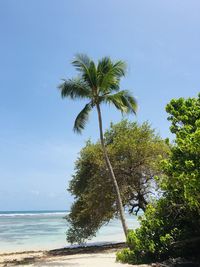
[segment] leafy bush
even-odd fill
[[[112,124],[105,134],[105,140],[106,146],[116,177],[122,198],[123,204],[131,213],[139,211],[139,209],[145,210],[146,206],[150,199],[156,185],[154,178],[155,175],[161,176],[160,166],[159,161],[167,157],[169,152],[169,147],[165,143],[153,130],[147,122],[141,125],[124,120],[119,123]],[[67,238],[68,242],[72,243],[76,242],[80,243],[95,236],[100,227],[108,222],[113,218],[118,216],[118,212],[116,200],[116,195],[108,172],[106,168],[100,143],[99,142],[93,143],[88,141],[85,147],[81,150],[80,155],[75,164],[75,172],[69,186],[69,190],[75,199],[67,219],[69,226],[67,233]]]
[[[184,256],[192,253],[191,248],[187,247],[177,247],[176,244],[187,239],[200,235],[199,222],[199,214],[197,214],[195,210],[189,210],[189,205],[187,208],[182,207],[181,212],[174,204],[169,202],[167,198],[159,199],[155,205],[148,205],[144,216],[140,218],[141,224],[139,229],[129,231],[127,242],[128,248],[123,250],[117,254],[117,260],[122,262],[135,263],[147,263],[153,261],[162,261],[170,256],[173,257]]]
[[[130,231],[128,235],[127,241],[129,248],[122,251],[117,254],[117,260],[122,262],[137,263],[163,260],[169,257],[185,256],[189,257],[193,256],[198,257],[200,254],[200,95],[196,98],[172,100],[167,106],[166,110],[170,115],[168,119],[172,122],[171,130],[176,136],[174,144],[171,148],[171,153],[169,158],[162,162],[162,168],[165,174],[158,182],[163,193],[162,197],[153,204],[148,205],[143,217],[141,219],[141,226],[134,231]]]

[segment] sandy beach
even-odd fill
[[[72,249],[60,249],[52,251],[32,251],[22,252],[8,253],[0,254],[0,267],[15,266],[36,266],[40,267],[45,266],[65,266],[72,267],[76,266],[81,267],[102,267],[107,266],[112,267],[123,266],[125,267],[134,265],[122,264],[116,262],[116,253],[120,248],[114,247],[116,248],[104,247],[92,247],[88,248],[75,249],[71,250]]]
[[[78,266],[83,267],[104,266],[108,266],[112,267],[117,266],[131,266],[131,265],[116,263],[115,258],[115,252],[109,251],[108,252],[91,254],[82,254],[62,256],[47,256],[45,253],[41,252],[31,252],[16,254],[12,254],[8,255],[0,256],[0,265],[1,267],[10,266],[46,266],[67,266],[71,267]]]

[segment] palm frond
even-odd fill
[[[134,113],[136,116],[136,114],[138,107],[137,100],[130,94],[131,93],[127,91],[127,94],[125,96],[126,101],[128,106],[129,106],[130,112]]]
[[[62,98],[66,97],[70,97],[71,99],[80,98],[87,98],[91,96],[91,93],[89,85],[86,82],[79,78],[73,78],[75,79],[63,80],[63,83],[58,86],[58,89],[60,89]]]
[[[108,73],[112,67],[113,65],[111,59],[108,57],[103,57],[102,59],[98,61],[98,64],[97,69],[98,73],[103,74],[101,75]]]
[[[101,101],[104,102],[111,104],[114,104],[116,108],[120,110],[123,113],[127,113],[125,114],[132,113],[136,114],[137,108],[137,102],[135,98],[131,95],[129,91],[125,90],[123,90],[115,94],[110,95],[106,95],[101,98]]]
[[[93,88],[97,88],[97,73],[96,66],[94,62],[95,61],[91,61],[90,63],[89,72],[90,83]]]
[[[118,78],[122,78],[120,77],[125,76],[127,70],[127,66],[126,62],[120,60],[118,61],[113,65],[113,69],[115,74]]]
[[[84,129],[89,117],[89,114],[92,109],[92,107],[93,107],[91,102],[85,105],[85,106],[78,115],[75,120],[74,127],[75,128],[73,128],[75,132],[80,133]]]
[[[126,69],[126,63],[122,61],[118,61],[114,63],[113,63],[109,57],[103,57],[98,63],[97,71],[98,83],[99,88],[104,92],[109,91],[118,91],[119,89],[120,82],[120,78],[125,75]]]
[[[87,55],[83,54],[77,54],[76,53],[75,58],[72,62],[72,65],[76,67],[75,68],[80,72],[83,72],[88,70],[89,69],[91,60]]]
[[[77,54],[72,62],[72,65],[78,70],[81,75],[83,80],[85,80],[92,88],[96,87],[96,66],[95,64],[87,55],[83,54]]]

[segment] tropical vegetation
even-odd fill
[[[117,181],[121,195],[123,207],[132,214],[137,214],[139,210],[145,211],[147,205],[151,200],[155,193],[158,194],[156,181],[154,177],[163,175],[160,169],[160,161],[168,158],[169,149],[168,145],[159,137],[147,122],[140,125],[134,122],[130,122],[124,120],[116,124],[111,124],[110,128],[105,132],[104,139],[105,144],[112,166],[117,178]],[[70,227],[67,232],[67,240],[71,243],[77,242],[81,243],[88,239],[92,238],[97,232],[101,226],[107,223],[112,219],[119,216],[116,200],[116,194],[113,188],[112,181],[106,168],[100,141],[93,143],[89,140],[81,151],[75,165],[75,172],[69,186],[69,190],[75,199],[67,219]]]
[[[158,200],[148,205],[144,214],[141,218],[141,225],[138,229],[129,231],[127,241],[129,248],[127,248],[117,254],[117,260],[124,262],[135,263],[155,261],[160,261],[172,257],[199,257],[200,253],[200,161],[200,93],[197,98],[179,99],[174,99],[165,107],[169,115],[168,119],[171,123],[170,131],[175,135],[175,139],[173,145],[171,146],[169,158],[166,159],[160,164],[165,175],[158,177],[158,183],[162,191],[162,197]]]
[[[93,108],[96,108],[98,116],[101,146],[106,165],[115,191],[117,205],[125,236],[127,236],[128,230],[124,214],[123,205],[115,173],[111,164],[104,141],[103,134],[102,116],[101,111],[101,106],[103,103],[115,106],[121,113],[126,114],[131,113],[135,114],[137,109],[137,104],[135,98],[126,90],[120,90],[120,79],[125,76],[126,70],[126,63],[122,61],[113,61],[108,57],[104,57],[96,63],[86,55],[78,54],[73,61],[72,64],[76,69],[78,73],[77,77],[70,79],[64,79],[62,83],[59,87],[62,98],[71,98],[72,100],[79,99],[87,99],[87,103],[75,119],[74,127],[74,131],[80,133],[84,129],[89,117],[89,114]]]

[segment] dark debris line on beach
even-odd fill
[[[108,250],[114,249],[118,249],[125,248],[126,246],[125,242],[121,242],[119,243],[112,243],[97,245],[99,244],[93,245],[89,245],[87,244],[82,246],[72,247],[68,247],[59,249],[51,250],[47,252],[47,255],[55,256],[70,255],[76,254],[95,253],[102,252]]]

